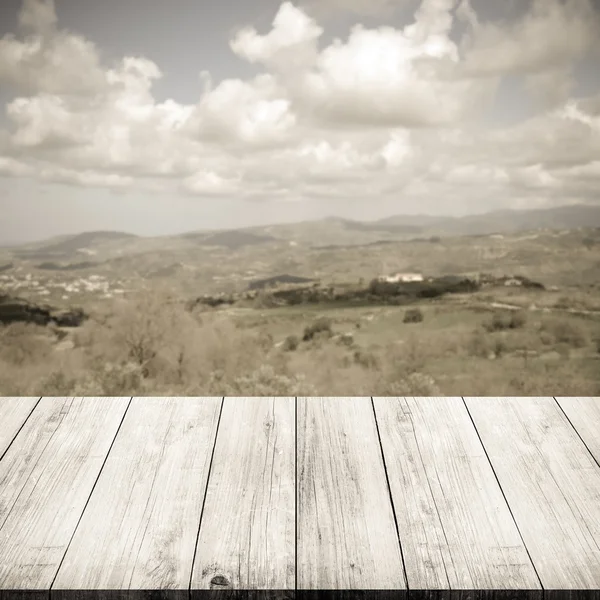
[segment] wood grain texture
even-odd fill
[[[39,400],[39,397],[0,397],[0,458],[1,458],[25,422]]]
[[[295,398],[225,398],[207,491],[191,585],[191,589],[276,590],[292,590],[295,584]]]
[[[600,469],[553,398],[464,398],[491,461],[544,588],[554,590],[600,590]]]
[[[0,463],[0,589],[49,589],[87,502],[128,405],[130,398],[45,398],[41,400]]]
[[[188,589],[201,512],[222,398],[133,398],[100,478],[60,569],[53,589],[104,589],[109,590]]]
[[[556,398],[556,400],[598,464],[600,465],[600,397],[566,397],[562,398]]]
[[[372,405],[371,398],[312,398],[298,398],[298,465],[297,580],[299,589],[341,589],[402,590],[406,587],[400,550]]]
[[[388,398],[373,398],[406,567],[409,588],[422,590],[441,589],[477,590],[481,589],[542,590],[534,569],[462,398]]]

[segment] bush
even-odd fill
[[[379,394],[387,396],[409,396],[424,397],[439,396],[443,395],[434,378],[430,375],[419,372],[413,372],[400,379],[389,382],[382,382],[378,391]]]
[[[507,347],[505,343],[502,339],[496,339],[493,345],[493,352],[495,356],[495,357],[499,358],[506,352],[507,348]]]
[[[423,314],[421,310],[417,308],[413,309],[408,309],[405,313],[403,321],[405,323],[413,323],[422,322],[424,318]]]
[[[541,323],[541,335],[547,339],[550,335],[555,344],[565,344],[571,347],[578,348],[584,348],[589,342],[588,334],[580,324],[564,319],[559,320],[546,320]]]
[[[468,342],[468,353],[472,356],[483,358],[487,358],[492,350],[491,346],[483,332],[477,329],[472,334]]]
[[[262,365],[254,372],[235,377],[232,382],[216,382],[219,395],[252,396],[305,396],[317,395],[316,389],[308,382],[303,374],[277,373],[272,365]]]
[[[491,319],[485,321],[482,325],[485,330],[490,333],[503,330],[508,328],[508,323],[504,315],[499,313],[494,313]]]
[[[378,356],[372,352],[368,351],[360,350],[356,350],[353,355],[354,362],[364,368],[369,369],[379,369],[381,365],[381,362]]]
[[[299,339],[296,335],[288,335],[284,341],[283,345],[283,349],[286,351],[294,351],[298,348],[300,340]]]
[[[46,360],[53,353],[51,338],[49,334],[50,330],[38,325],[20,322],[16,322],[5,326],[0,325],[0,358],[10,364],[17,366],[23,366],[29,363],[36,363]]]
[[[524,327],[527,321],[527,316],[525,311],[517,311],[512,314],[509,323],[509,329],[516,329]]]
[[[338,342],[340,345],[344,345],[349,347],[353,345],[354,343],[354,338],[352,334],[350,333],[344,333],[339,336]]]
[[[505,330],[522,328],[526,323],[526,313],[523,311],[516,311],[518,312],[506,313],[495,313],[490,320],[483,323],[484,329],[490,333]]]
[[[314,322],[313,324],[305,328],[303,337],[303,341],[309,341],[313,339],[316,336],[314,335],[323,333],[329,337],[333,335],[332,327],[332,323],[330,319],[323,317]]]

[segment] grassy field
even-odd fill
[[[598,230],[565,232],[543,232],[526,235],[448,238],[435,243],[418,241],[333,249],[276,246],[282,251],[257,245],[245,250],[200,250],[175,244],[166,250],[128,253],[81,272],[39,270],[34,261],[5,256],[16,264],[1,273],[0,291],[39,302],[82,307],[91,317],[83,326],[71,329],[16,323],[0,327],[0,395],[546,395],[600,395],[600,247]],[[383,262],[391,269],[415,270],[430,275],[489,273],[497,275],[522,275],[543,283],[546,289],[540,290],[495,285],[472,293],[453,294],[404,306],[377,305],[345,306],[335,302],[268,308],[263,296],[216,309],[198,305],[190,312],[185,303],[200,294],[246,290],[250,279],[288,273],[351,286],[380,274]],[[185,254],[184,266],[172,267]]]
[[[189,313],[180,302],[171,302],[165,297],[143,295],[103,305],[84,326],[70,332],[58,342],[53,328],[19,324],[3,327],[0,332],[0,393],[7,395],[352,395],[600,395],[600,316],[558,312],[497,310],[436,301],[409,307],[368,307],[302,306],[268,309],[233,308]],[[423,321],[404,323],[407,310],[419,308]],[[318,331],[311,336],[306,333],[316,322]]]

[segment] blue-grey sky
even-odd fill
[[[219,2],[144,0],[2,0],[0,14],[0,244],[96,229],[113,229],[148,235],[311,219],[331,215],[368,219],[401,213],[462,214],[506,208],[540,207],[600,200],[600,0],[302,0],[223,0]]]

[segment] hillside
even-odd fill
[[[396,215],[373,221],[360,221],[331,217],[316,221],[293,224],[274,225],[249,229],[254,232],[265,233],[281,239],[293,240],[315,246],[338,245],[359,245],[394,240],[404,240],[437,236],[449,237],[471,235],[508,234],[543,229],[563,230],[587,227],[600,227],[600,206],[584,205],[575,205],[546,209],[524,210],[505,210],[459,217],[416,215]]]
[[[167,249],[171,251],[190,249],[190,242],[197,248],[221,248],[230,251],[279,243],[288,243],[302,247],[351,246],[442,237],[506,234],[539,230],[562,230],[600,227],[600,206],[574,205],[546,209],[524,210],[504,210],[460,217],[416,215],[395,215],[374,221],[363,221],[334,217],[296,223],[249,227],[233,230],[199,231],[166,236],[144,237],[117,231],[96,231],[54,238],[36,243],[3,248],[0,254],[1,262],[10,262],[12,257],[43,262],[63,261],[81,264],[82,255],[93,256],[100,253],[102,260],[120,255]]]
[[[41,259],[41,260],[54,258],[63,259],[67,259],[71,257],[76,253],[80,253],[84,254],[89,251],[93,252],[93,248],[97,246],[126,242],[131,242],[139,237],[130,233],[111,231],[93,231],[69,236],[64,236],[54,240],[50,240],[36,244],[28,244],[27,246],[15,248],[15,254],[22,258]]]
[[[206,234],[208,233],[195,233],[183,234],[182,237],[188,240],[196,241],[199,245],[210,246],[217,246],[227,248],[231,250],[237,250],[246,246],[261,244],[276,241],[276,239],[268,235],[260,235],[244,230],[233,230]]]

